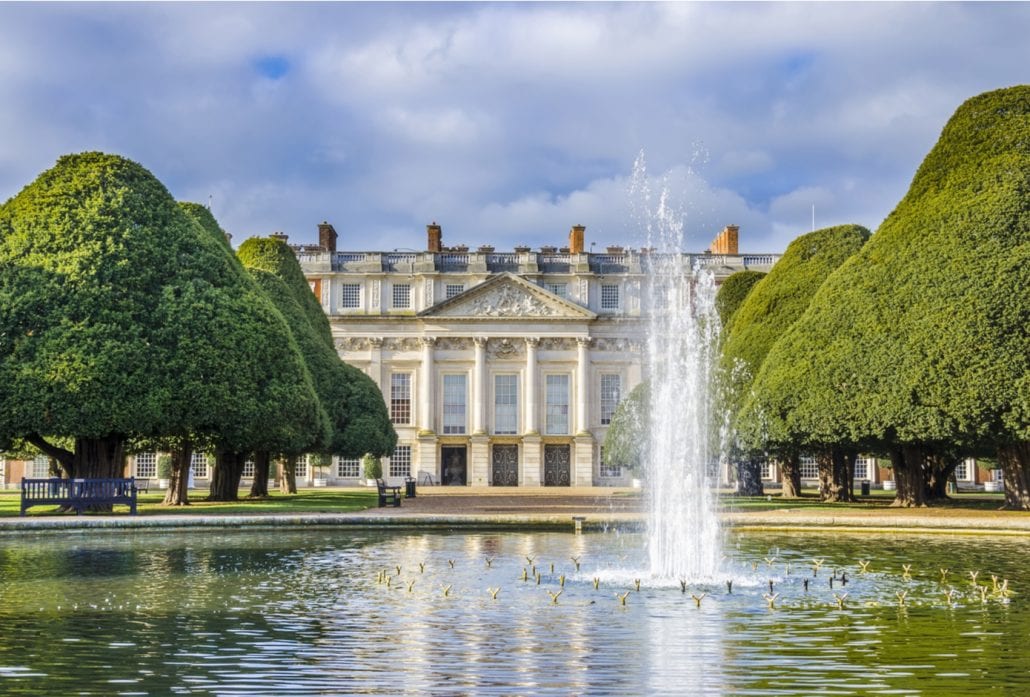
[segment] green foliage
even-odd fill
[[[191,202],[179,202],[178,204],[181,210],[195,223],[220,243],[231,249],[228,237],[225,231],[219,224],[213,215],[207,207],[197,203]]]
[[[157,456],[156,467],[156,471],[158,479],[170,479],[172,471],[172,457],[167,453],[161,453]]]
[[[247,260],[276,258],[275,266],[283,275],[258,267],[248,267],[252,276],[286,319],[314,382],[320,401],[328,417],[326,436],[314,449],[350,457],[359,457],[365,453],[384,455],[391,453],[396,443],[396,436],[380,390],[371,379],[359,370],[344,363],[333,348],[331,337],[327,342],[317,327],[310,322],[301,301],[313,298],[294,255],[281,241],[252,238],[244,242],[240,249],[240,259]],[[288,256],[268,253],[269,248],[282,248]],[[323,321],[326,317],[316,302],[317,313]]]
[[[969,453],[1030,439],[1027,385],[1030,371],[1030,136],[1030,85],[981,94],[962,105],[945,127],[940,139],[921,165],[907,194],[867,244],[825,281],[805,313],[772,348],[755,384],[755,397],[749,407],[753,420],[765,419],[769,438],[855,444],[859,447],[956,446]]]
[[[731,274],[720,286],[717,293],[715,303],[721,326],[726,327],[733,315],[741,305],[756,283],[766,276],[765,272],[746,270]]]
[[[363,471],[366,479],[377,479],[382,477],[383,472],[382,467],[381,458],[367,453],[362,459]]]
[[[224,243],[195,224],[147,169],[120,157],[97,152],[66,156],[0,208],[0,433],[7,437],[33,434],[97,438],[113,434],[136,438],[191,437],[211,439],[237,449],[291,445],[311,440],[311,424],[318,424],[319,403],[297,348],[282,317],[253,284]]]
[[[789,245],[782,257],[767,275],[755,284],[725,327],[722,351],[722,371],[726,379],[726,405],[735,416],[750,390],[752,382],[773,344],[804,312],[815,293],[830,274],[864,245],[869,236],[869,230],[857,225],[844,225],[819,230],[800,236]]]
[[[623,465],[635,470],[641,466],[646,455],[645,450],[650,424],[650,391],[649,384],[645,382],[636,386],[618,405],[606,433],[604,444],[604,462],[609,465]]]

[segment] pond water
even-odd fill
[[[1019,538],[885,536],[730,534],[722,574],[734,583],[730,594],[724,582],[706,587],[651,582],[633,569],[647,567],[642,536],[630,534],[368,532],[351,530],[70,534],[0,538],[0,695],[598,694],[727,694],[740,695],[1030,693],[1030,610],[1030,540]],[[777,596],[769,608],[769,580]]]

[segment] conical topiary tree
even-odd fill
[[[826,280],[806,312],[772,348],[755,383],[751,410],[767,419],[769,439],[780,442],[804,441],[880,450],[890,455],[898,488],[895,505],[923,505],[926,500],[929,456],[942,452],[972,454],[996,451],[1006,470],[1008,504],[1030,509],[1030,439],[1028,373],[1030,366],[1030,138],[1030,85],[985,93],[966,102],[956,111],[916,174],[909,191],[866,246]]]

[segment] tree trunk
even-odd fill
[[[29,434],[25,440],[36,447],[42,452],[51,458],[57,461],[62,471],[65,478],[72,478],[72,474],[75,460],[75,454],[71,451],[55,446],[51,444],[38,434]]]
[[[125,476],[125,438],[118,435],[110,435],[102,438],[76,438],[74,458],[70,472],[71,478],[119,478]]]
[[[171,454],[172,459],[169,485],[165,493],[163,505],[189,505],[188,491],[190,468],[193,451],[192,441],[184,440],[179,447],[172,449]]]
[[[782,459],[781,464],[782,492],[781,496],[785,498],[795,498],[800,497],[801,493],[800,460],[799,453],[795,452],[790,452]]]
[[[848,473],[848,454],[841,447],[833,447],[820,453],[817,460],[818,466],[820,493],[820,500],[827,502],[844,502],[853,500],[853,496],[848,495],[850,490],[847,483]]]
[[[297,494],[296,477],[296,473],[297,455],[287,455],[282,461],[280,480],[280,492],[284,494]]]
[[[960,462],[958,458],[939,455],[933,455],[926,458],[926,497],[928,501],[948,500],[947,485]]]
[[[212,471],[208,501],[237,501],[243,466],[247,454],[234,451],[228,451],[216,448],[214,467]]]
[[[268,478],[270,466],[270,453],[267,451],[256,451],[254,459],[255,464],[254,471],[254,476],[249,496],[252,498],[264,498],[269,496],[268,485]]]
[[[1030,510],[1030,442],[1023,442],[998,448],[998,463],[1004,474],[1005,500],[1005,508],[1021,510]]]
[[[761,460],[756,457],[751,456],[738,461],[738,495],[745,496],[763,496],[764,492],[761,477]]]
[[[897,487],[895,500],[891,505],[895,507],[921,507],[926,506],[926,481],[923,450],[917,445],[905,445],[891,451],[892,466]]]

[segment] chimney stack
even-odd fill
[[[337,240],[338,236],[333,226],[324,220],[323,223],[318,225],[318,232],[319,246],[323,251],[330,252],[337,252]]]
[[[442,227],[434,221],[430,224],[426,226],[427,232],[427,251],[434,253],[438,253],[442,252]]]
[[[285,244],[289,243],[288,242],[288,235],[280,231],[276,231],[269,236],[272,238],[278,240]]]
[[[735,225],[727,225],[715,238],[710,246],[709,251],[714,254],[722,254],[735,255],[739,253],[739,226]]]
[[[573,225],[569,234],[569,250],[571,254],[580,254],[584,252],[585,234],[585,226],[581,225]]]

